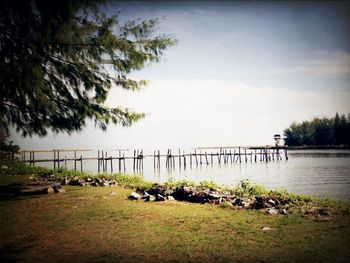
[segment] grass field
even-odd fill
[[[235,210],[212,205],[204,205],[173,201],[147,203],[140,201],[132,201],[125,199],[131,191],[120,187],[101,188],[85,187],[67,187],[67,193],[1,200],[0,205],[1,215],[0,224],[1,262],[141,262],[318,262],[348,262],[350,258],[350,216],[340,217],[330,221],[318,222],[297,215],[281,216],[269,216],[257,211],[245,210]],[[271,227],[269,231],[262,231],[264,226]],[[113,191],[117,192],[115,196],[109,194]]]
[[[66,193],[20,197],[1,196],[0,201],[0,262],[350,262],[350,215],[332,216],[326,220],[319,221],[293,214],[271,216],[260,211],[235,208],[227,205],[199,204],[175,201],[155,202],[131,201],[126,199],[132,190],[120,186],[108,187],[84,187],[66,186]],[[13,183],[25,183],[30,174],[50,173],[53,171],[18,164],[7,164],[11,168],[0,173],[0,187]],[[132,185],[144,185],[137,178],[118,176],[119,180]],[[64,176],[70,171],[62,171]],[[264,232],[263,227],[271,228]]]

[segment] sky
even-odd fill
[[[268,2],[194,1],[155,2],[149,1],[108,2],[103,8],[109,15],[122,11],[119,15],[120,22],[137,19],[161,18],[156,32],[160,34],[166,33],[178,39],[178,44],[167,50],[159,63],[149,65],[140,71],[130,73],[129,78],[150,80],[148,86],[137,92],[124,91],[116,86],[112,89],[105,104],[112,106],[125,106],[146,114],[145,118],[128,128],[110,125],[106,132],[99,131],[90,121],[83,131],[71,135],[50,133],[44,138],[33,137],[23,138],[17,134],[12,135],[15,142],[25,149],[80,148],[99,149],[140,149],[191,148],[203,146],[225,146],[264,145],[273,144],[273,134],[280,133],[294,121],[300,121],[323,116],[331,117],[338,113],[350,113],[350,29],[349,5],[338,2]]]

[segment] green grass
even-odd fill
[[[202,205],[176,201],[148,203],[141,201],[130,201],[126,198],[132,191],[118,186],[105,188],[81,187],[66,187],[67,193],[40,196],[35,198],[22,198],[0,201],[0,238],[2,261],[38,262],[50,260],[51,262],[216,262],[347,262],[350,258],[350,223],[349,216],[340,217],[328,222],[316,222],[297,215],[281,216],[269,216],[258,211],[234,209],[228,206]],[[261,231],[264,226],[271,227],[270,231]],[[110,196],[111,191],[117,192],[117,196]]]

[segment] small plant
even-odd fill
[[[216,189],[222,189],[222,186],[220,186],[214,182],[212,181],[203,181],[199,183],[199,187],[203,188]]]
[[[164,184],[165,187],[173,189],[182,187],[191,186],[196,186],[196,182],[195,184],[194,182],[187,179],[182,179],[184,180],[174,181],[169,181]]]
[[[232,192],[236,195],[238,196],[245,197],[259,195],[264,195],[268,193],[267,189],[264,186],[251,183],[248,179],[244,179],[235,187],[234,188]]]

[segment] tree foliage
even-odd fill
[[[289,128],[284,130],[285,142],[286,145],[293,146],[308,145],[306,146],[315,145],[350,145],[350,113],[347,118],[344,114],[340,115],[337,112],[334,118],[315,118],[310,121],[304,121],[300,123],[292,123]]]
[[[105,130],[109,122],[118,123],[127,126],[143,117],[142,113],[131,112],[127,108],[115,107],[107,107],[104,103],[111,87],[115,85],[128,90],[137,90],[147,81],[136,81],[127,77],[133,71],[142,69],[149,62],[158,62],[165,50],[176,43],[175,39],[167,35],[155,35],[155,29],[159,19],[129,21],[123,24],[118,23],[118,14],[110,16],[99,10],[100,1],[62,0],[58,1],[36,0],[21,1],[17,0],[6,0],[1,2],[0,17],[0,93],[0,126],[7,128],[12,125],[25,136],[35,134],[42,136],[46,135],[48,130],[55,132],[65,131],[69,133],[81,130],[85,125],[86,118],[91,119],[101,128]]]
[[[7,130],[0,126],[0,160],[12,158],[13,159],[15,154],[19,152],[20,148],[18,145],[14,145],[13,142],[14,141],[9,141],[9,134]]]

